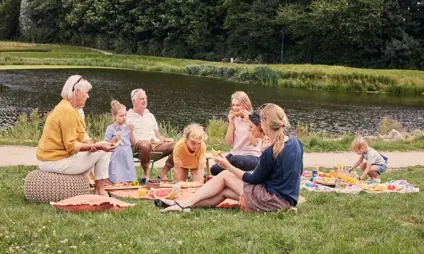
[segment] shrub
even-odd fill
[[[379,133],[383,134],[387,134],[388,133],[393,129],[400,131],[402,127],[402,124],[399,122],[389,117],[384,117],[380,123],[379,128]]]

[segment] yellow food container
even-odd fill
[[[144,197],[148,194],[148,190],[145,188],[139,188],[138,191],[138,196],[140,197]]]

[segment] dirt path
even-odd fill
[[[36,147],[14,146],[0,146],[0,166],[29,165],[37,165],[35,154]],[[344,153],[304,153],[304,167],[322,166],[323,167],[332,167],[341,162],[344,165],[352,165],[357,158],[357,154],[342,152]],[[424,152],[384,152],[384,155],[389,158],[389,168],[395,168],[419,165],[424,165]],[[155,162],[155,167],[161,167],[164,165],[165,159]]]

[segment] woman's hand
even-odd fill
[[[219,155],[214,158],[215,163],[220,167],[224,169],[228,169],[231,165],[229,161],[224,157],[221,155]]]
[[[115,150],[117,146],[113,146],[113,144],[109,142],[105,141],[104,141],[97,143],[95,146],[95,147],[97,150],[101,150],[107,152],[111,152]]]

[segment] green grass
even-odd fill
[[[411,194],[362,194],[356,195],[329,193],[315,193],[302,190],[301,194],[307,201],[298,207],[298,213],[253,213],[241,212],[237,209],[194,209],[191,213],[177,214],[162,214],[154,207],[153,202],[127,199],[125,201],[137,204],[134,208],[121,212],[88,213],[76,214],[59,211],[46,204],[31,204],[23,196],[23,178],[36,167],[2,167],[0,171],[0,249],[6,253],[99,253],[128,253],[132,252],[155,253],[401,253],[424,253],[424,196],[423,192]],[[424,190],[424,167],[413,167],[398,171],[393,171],[382,175],[382,180],[403,179]]]
[[[25,145],[36,146],[41,136],[45,118],[40,118],[37,110],[34,110],[29,116],[24,114],[19,116],[19,121],[13,126],[5,131],[0,132],[0,145]],[[325,132],[316,132],[312,131],[306,126],[298,124],[294,131],[303,144],[305,152],[338,152],[350,150],[350,145],[354,138],[354,135],[347,135],[349,134],[339,135],[329,134]],[[229,151],[230,149],[225,142],[225,136],[228,126],[228,124],[222,120],[213,118],[209,120],[205,130],[209,138],[206,142],[208,151],[212,149],[224,151]],[[373,141],[369,141],[369,145],[380,151],[424,151],[424,135],[411,140],[405,140],[388,142],[377,140]],[[98,115],[88,115],[85,119],[89,136],[98,140],[103,140],[106,128],[112,121],[110,115],[105,113]],[[163,136],[172,138],[176,141],[181,138],[182,132],[168,122],[159,122],[159,131]]]
[[[106,55],[86,48],[66,45],[40,44],[34,44],[0,41],[0,47],[4,52],[0,51],[0,70],[17,69],[45,68],[98,67],[128,69],[143,71],[175,73],[218,78],[240,82],[259,84],[267,86],[292,87],[314,90],[328,90],[358,92],[382,92],[396,94],[404,94],[419,95],[424,94],[424,72],[412,70],[386,70],[351,68],[340,66],[312,65],[279,65],[275,64],[269,65],[257,65],[235,64],[194,60],[135,55]]]

